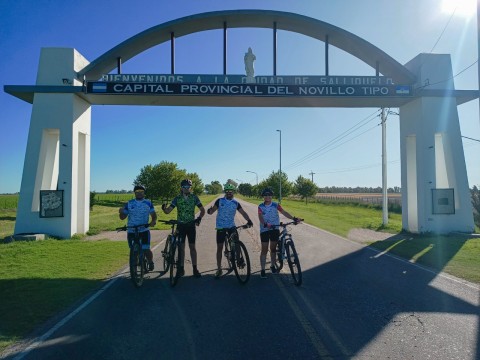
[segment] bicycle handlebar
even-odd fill
[[[143,227],[149,228],[149,224],[141,224],[143,225],[138,225],[130,226],[124,225],[126,226],[116,228],[116,232],[125,231],[130,228],[137,229]]]
[[[180,223],[176,220],[172,219],[168,220],[157,220],[157,222],[161,222],[169,225],[177,225]]]
[[[301,221],[305,220],[303,219],[297,218],[299,219],[286,223],[281,222],[278,226],[277,224],[278,227],[285,227],[289,225],[298,225]]]
[[[216,228],[216,230],[229,230],[235,228],[235,230],[241,229],[239,228],[245,229],[251,227],[247,224],[243,224],[245,225],[236,226],[229,228]]]

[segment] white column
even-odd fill
[[[454,97],[423,97],[400,107],[400,130],[401,142],[403,228],[412,232],[427,232],[446,233],[454,231],[465,232],[473,232],[474,228],[472,207],[462,143],[456,101]],[[454,84],[450,55],[420,54],[406,65],[418,78],[417,88],[430,83],[425,89],[437,89],[454,90]],[[433,206],[432,189],[446,189],[454,189],[454,214],[433,214]]]
[[[36,93],[34,98],[18,208],[14,234],[41,233],[67,238],[76,233],[85,233],[89,226],[90,161],[90,129],[91,117],[90,104],[73,94],[60,94]],[[37,80],[37,85],[69,86],[62,79],[67,79],[72,85],[80,85],[74,74],[89,63],[74,49],[58,48],[42,49]],[[64,190],[63,217],[43,218],[39,216],[40,190]]]

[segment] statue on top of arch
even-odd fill
[[[245,69],[247,78],[247,82],[255,82],[254,75],[254,61],[256,60],[256,56],[253,53],[251,47],[249,47],[247,52],[244,57]]]

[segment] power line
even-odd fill
[[[460,137],[468,139],[473,141],[480,142],[480,140],[472,138],[465,136],[461,135],[463,136]]]
[[[288,169],[296,167],[306,162],[315,158],[322,154],[325,150],[334,145],[344,138],[356,131],[367,124],[374,119],[379,116],[379,110],[376,110],[375,112],[369,115],[350,128],[345,131],[315,150],[299,159],[289,164],[286,168]]]
[[[434,49],[442,37],[445,31],[453,17],[457,9],[457,7],[455,7],[455,8],[451,15],[439,37],[430,51],[430,53],[432,53]]]

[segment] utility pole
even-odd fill
[[[388,223],[388,205],[387,182],[387,166],[386,143],[386,121],[385,110],[383,107],[381,113],[382,135],[382,204],[383,224],[385,227]]]
[[[317,174],[312,171],[308,174],[311,175],[312,179],[312,182],[314,182],[313,175],[315,174]]]

